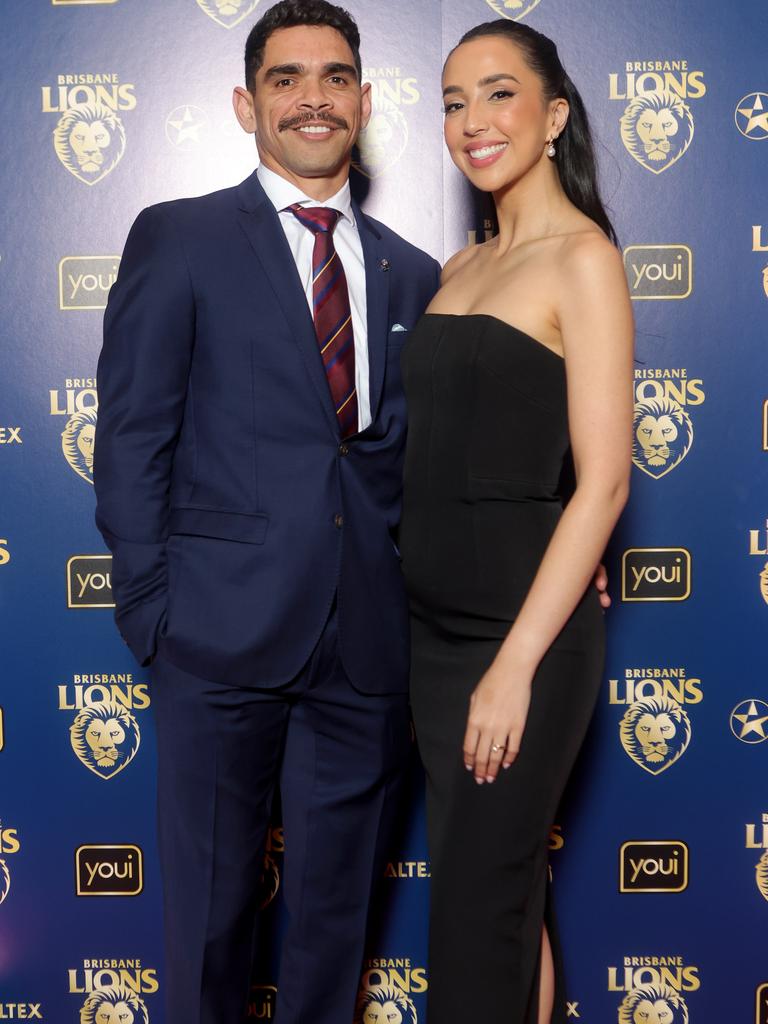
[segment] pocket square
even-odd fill
[[[391,328],[391,332],[404,332],[408,329],[399,323],[395,323]]]

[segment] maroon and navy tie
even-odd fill
[[[347,437],[358,430],[358,407],[355,380],[354,338],[348,289],[344,269],[333,244],[333,231],[341,214],[333,209],[321,207],[306,207],[296,204],[289,208],[296,218],[315,235],[312,264],[313,284],[313,315],[318,342],[339,426],[341,437]]]

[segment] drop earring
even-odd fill
[[[549,158],[552,159],[556,156],[556,150],[554,144],[555,138],[549,140],[546,152]]]

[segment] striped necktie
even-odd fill
[[[321,207],[306,208],[296,204],[289,208],[299,221],[315,235],[312,264],[313,286],[313,315],[317,338],[339,426],[341,436],[346,437],[358,431],[358,407],[355,383],[355,362],[353,328],[347,283],[343,267],[333,244],[333,231],[341,214],[333,209]]]

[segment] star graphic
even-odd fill
[[[170,114],[167,120],[167,125],[174,129],[177,135],[173,139],[169,132],[169,140],[181,148],[186,143],[199,144],[200,140],[199,133],[206,125],[207,119],[203,111],[195,107],[186,106],[177,108]],[[193,109],[201,116],[196,120]]]
[[[731,717],[731,728],[736,737],[746,743],[759,743],[767,739],[766,724],[768,720],[768,705],[761,701],[752,700],[743,702],[733,709]],[[740,727],[735,726],[734,722],[740,723]]]
[[[737,107],[737,114],[746,119],[746,125],[742,126],[737,120],[737,126],[742,134],[747,138],[760,140],[768,137],[768,93],[757,93],[749,94],[742,99]]]

